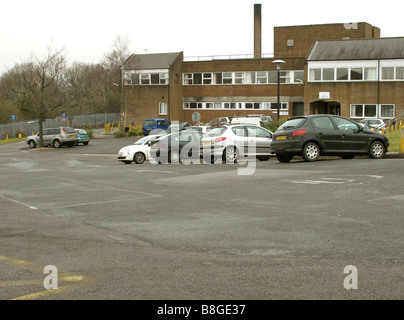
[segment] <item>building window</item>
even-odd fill
[[[212,84],[212,73],[203,73],[203,84],[205,85]]]
[[[304,83],[304,71],[294,71],[294,83]]]
[[[351,79],[352,80],[363,80],[363,68],[351,68],[351,73],[350,71]]]
[[[323,80],[321,78],[321,69],[310,69],[310,80],[313,81],[319,81]]]
[[[167,103],[161,102],[159,104],[159,115],[167,115]]]
[[[323,70],[323,80],[334,81],[335,79],[335,69],[333,68],[326,68],[324,69]]]
[[[404,80],[404,67],[396,67],[396,80]]]
[[[242,72],[235,72],[234,75],[234,84],[243,84],[244,82],[244,73]]]
[[[273,84],[277,84],[277,82],[278,72],[276,71],[269,71],[268,74],[268,83]]]
[[[355,105],[351,105],[351,118],[373,118],[377,117],[377,105],[369,104],[353,104]]]
[[[150,74],[140,74],[140,84],[145,85],[150,84]]]
[[[160,82],[159,73],[153,74],[155,73],[151,74],[150,73],[151,84],[160,84]]]
[[[200,109],[221,110],[225,109],[228,110],[277,110],[277,103],[273,102],[215,102],[183,102],[183,109]],[[288,110],[288,102],[281,102],[281,110]]]
[[[344,80],[348,80],[348,68],[337,68],[337,80],[344,81]]]
[[[354,104],[350,106],[351,111],[350,109],[351,118],[387,118],[394,118],[395,110],[395,106],[393,105],[385,104],[379,105],[379,107],[375,104]]]
[[[268,82],[268,76],[267,72],[263,71],[257,71],[259,72],[255,72],[255,81],[253,81],[254,83],[261,84],[267,84]]]
[[[186,85],[192,85],[193,83],[193,74],[184,74],[183,77],[183,84]]]
[[[394,67],[382,67],[382,80],[394,80]]]
[[[164,85],[168,84],[169,82],[169,77],[168,73],[160,73],[159,76],[159,84]]]
[[[376,81],[377,79],[377,68],[364,68],[364,80],[371,80]]]
[[[233,77],[231,72],[225,72],[222,74],[223,80],[223,84],[232,84],[233,82]]]
[[[194,73],[193,76],[193,84],[196,85],[201,85],[202,83],[202,73]]]
[[[384,104],[386,105],[380,105],[380,117],[383,118],[394,118],[395,111],[395,107],[394,105],[390,105]]]
[[[215,84],[219,84],[219,85],[223,83],[222,74],[223,73],[215,73],[214,76],[214,82]]]

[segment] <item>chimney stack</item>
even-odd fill
[[[262,57],[261,46],[261,40],[262,36],[261,31],[261,4],[254,4],[254,58],[260,59]]]

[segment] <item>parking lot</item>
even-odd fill
[[[126,165],[116,159],[119,148],[134,142],[134,138],[110,139],[92,139],[88,146],[38,149],[30,150],[24,142],[0,146],[0,211],[1,217],[0,240],[0,299],[251,299],[256,300],[287,299],[403,299],[404,226],[403,221],[404,206],[403,159],[390,157],[380,160],[372,160],[366,157],[344,160],[337,158],[324,158],[311,164],[298,159],[286,164],[273,160],[256,162],[251,174],[239,174],[247,166],[210,164]],[[45,290],[43,268],[48,265],[56,266],[59,273],[59,290]],[[354,265],[358,271],[358,288],[349,290],[344,287],[344,267]]]

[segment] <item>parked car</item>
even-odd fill
[[[231,124],[252,124],[258,126],[264,127],[264,125],[263,121],[261,121],[259,117],[235,117],[231,119]]]
[[[151,142],[159,138],[161,135],[149,135],[144,137],[143,137],[135,142],[134,144],[121,148],[118,153],[118,160],[126,164],[130,164],[133,162],[140,164],[144,163],[144,161],[149,160],[150,156],[150,148]]]
[[[90,141],[90,136],[87,132],[86,130],[82,129],[74,129],[78,136],[78,140],[76,144],[77,146],[80,142],[81,143],[84,145],[88,145]]]
[[[362,123],[366,125],[370,128],[373,128],[377,130],[381,129],[385,129],[387,127],[385,123],[382,119],[364,119],[359,122]]]
[[[217,127],[222,125],[231,124],[232,117],[217,117],[213,119],[208,123],[206,125],[208,126]]]
[[[176,131],[180,131],[185,129],[191,126],[192,126],[192,124],[188,122],[183,122],[173,121],[168,127],[165,131],[168,135],[168,133],[172,133]]]
[[[231,125],[226,125],[213,129],[207,133],[205,137],[201,139],[201,147],[204,160],[216,161],[216,159],[221,159],[229,163],[237,162],[237,159],[248,156],[255,156],[260,160],[265,161],[270,159],[270,157],[275,155],[271,149],[272,137],[273,133],[267,129],[253,125],[247,124],[233,124]]]
[[[271,116],[265,116],[267,115],[261,117],[261,121],[265,124],[266,124],[273,120],[273,117]]]
[[[60,127],[58,128],[49,128],[43,129],[43,145],[44,147],[53,145],[55,148],[59,148],[62,146],[66,146],[71,147],[78,142],[78,136],[74,129],[70,127]],[[28,136],[26,142],[31,149],[35,148],[39,145],[40,141],[40,133],[35,134],[37,135]]]
[[[145,119],[143,123],[142,129],[145,136],[150,134],[151,131],[153,133],[151,134],[156,134],[158,131],[165,130],[169,127],[170,123],[167,119]]]
[[[290,162],[295,155],[302,156],[305,161],[315,161],[322,155],[340,156],[344,159],[352,159],[356,155],[367,154],[372,158],[378,159],[383,157],[388,150],[389,142],[387,138],[382,134],[367,129],[355,122],[347,118],[333,115],[312,115],[310,116],[302,116],[290,119],[280,126],[273,136],[272,149],[276,154],[277,159],[281,162]]]
[[[202,136],[206,135],[209,131],[213,129],[215,127],[208,126],[204,126],[205,125],[201,126],[190,126],[185,128],[185,130],[194,130],[199,132],[201,136]]]
[[[189,130],[184,130],[182,131],[168,134],[161,137],[152,143],[150,151],[150,161],[155,164],[166,163],[178,163],[185,159],[200,159],[200,136],[198,132]]]

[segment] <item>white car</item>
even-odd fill
[[[384,129],[386,128],[386,126],[385,122],[381,119],[364,119],[359,122],[366,125],[370,128],[373,128],[377,130]]]
[[[210,130],[201,140],[201,152],[205,161],[209,161],[209,156],[213,162],[217,159],[221,159],[227,163],[232,163],[237,162],[237,159],[247,156],[253,156],[262,161],[266,161],[270,159],[270,157],[275,155],[271,149],[272,137],[273,133],[267,129],[251,124],[234,124],[230,125],[226,125]]]
[[[136,141],[134,144],[121,148],[118,153],[118,160],[126,164],[130,164],[134,162],[137,164],[142,164],[145,160],[149,160],[150,156],[150,148],[151,142],[162,136],[160,135],[148,135]]]

